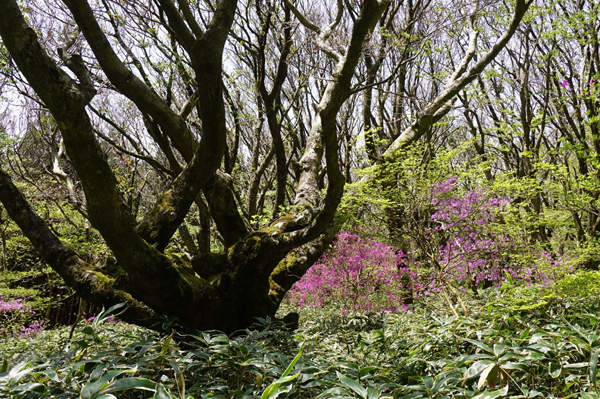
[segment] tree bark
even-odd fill
[[[500,36],[496,42],[471,68],[467,70],[468,65],[475,56],[477,33],[472,26],[469,36],[470,40],[469,47],[465,56],[456,69],[453,75],[446,84],[441,93],[418,113],[413,123],[407,128],[402,133],[388,148],[383,155],[385,160],[392,160],[400,149],[404,148],[417,140],[425,134],[431,126],[437,122],[449,112],[458,93],[475,79],[506,45],[516,30],[533,0],[517,0],[511,21],[505,32]]]
[[[173,111],[143,80],[136,77],[119,59],[101,30],[87,2],[83,0],[65,0],[104,72],[115,88],[131,99],[157,130],[168,138],[187,163],[163,192],[138,227],[118,188],[118,182],[97,139],[86,107],[96,92],[80,56],[62,52],[63,60],[77,79],[60,69],[40,45],[34,31],[28,26],[15,0],[0,1],[0,36],[18,68],[57,121],[69,158],[81,181],[91,223],[101,234],[117,261],[115,276],[83,262],[51,233],[4,173],[0,174],[0,200],[46,261],[89,302],[107,305],[122,301],[130,303],[128,321],[148,326],[148,315],[163,314],[175,317],[184,330],[215,329],[231,332],[252,324],[255,317],[273,315],[284,293],[326,248],[336,228],[334,218],[343,193],[344,179],[339,167],[336,116],[350,93],[350,83],[362,52],[363,44],[387,5],[387,1],[365,0],[352,30],[350,42],[344,55],[340,55],[332,78],[318,107],[317,116],[312,126],[310,143],[303,157],[297,208],[281,216],[266,228],[251,233],[238,211],[226,177],[217,172],[225,152],[227,130],[221,78],[223,49],[236,9],[236,0],[220,0],[205,31],[193,22],[189,8],[176,8],[170,0],[159,0],[173,35],[189,56],[199,92],[197,104],[202,124],[202,139],[196,144],[183,116]],[[225,251],[218,254],[200,253],[189,263],[162,253],[202,189],[205,193],[219,230],[226,240]],[[327,171],[328,189],[323,203],[317,198],[318,180],[323,154]]]

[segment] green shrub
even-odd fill
[[[598,398],[598,358],[600,354],[600,318],[590,298],[561,307],[551,301],[543,310],[512,312],[498,305],[499,298],[507,297],[509,290],[485,290],[480,300],[469,304],[475,311],[470,318],[448,315],[436,302],[415,304],[409,312],[395,314],[381,313],[352,317],[344,325],[335,312],[312,309],[301,317],[301,328],[293,335],[270,319],[260,320],[252,329],[230,336],[217,332],[200,332],[187,336],[163,335],[121,323],[108,323],[110,312],[103,312],[90,323],[78,328],[69,342],[66,328],[45,332],[26,340],[15,339],[0,348],[0,397],[21,398],[256,398],[478,398]],[[565,293],[587,274],[581,273],[558,283]],[[523,300],[528,294],[523,290],[519,292]]]

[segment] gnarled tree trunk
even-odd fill
[[[101,235],[117,260],[119,270],[114,275],[99,267],[84,262],[55,236],[35,213],[6,173],[0,171],[0,200],[46,262],[88,301],[108,306],[120,302],[128,302],[129,308],[122,318],[130,322],[153,327],[151,315],[160,314],[176,317],[185,330],[218,329],[229,332],[249,326],[257,316],[273,315],[285,293],[320,255],[331,241],[336,228],[334,217],[343,193],[344,179],[339,167],[336,117],[342,105],[351,93],[350,85],[366,39],[390,1],[364,0],[353,26],[349,43],[343,53],[327,52],[335,60],[335,70],[318,105],[308,144],[300,163],[302,168],[294,208],[264,228],[252,232],[237,210],[234,197],[228,190],[227,175],[218,171],[225,153],[227,131],[222,79],[224,46],[235,15],[237,0],[220,0],[206,28],[201,28],[185,0],[178,1],[179,8],[169,0],[159,0],[160,16],[178,45],[186,51],[192,66],[199,95],[195,101],[201,124],[201,139],[197,141],[186,118],[187,112],[177,112],[142,78],[128,69],[111,46],[86,0],[64,0],[103,72],[114,87],[134,103],[157,135],[163,135],[162,147],[173,146],[180,154],[170,154],[169,162],[177,164],[177,156],[186,161],[183,168],[175,167],[177,175],[160,194],[151,208],[139,222],[134,219],[118,188],[118,182],[96,137],[87,107],[95,94],[95,87],[81,56],[61,50],[61,57],[70,74],[61,69],[40,44],[34,30],[28,26],[16,0],[0,2],[0,35],[15,64],[57,121],[68,156],[81,181],[90,222]],[[200,253],[189,262],[169,256],[164,250],[203,189],[211,214],[225,242],[225,250],[220,253]],[[317,178],[324,159],[329,186],[323,202],[317,194]]]

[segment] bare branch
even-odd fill
[[[189,6],[188,0],[178,0],[178,3],[182,13],[183,13],[185,20],[197,38],[201,38],[204,33],[197,21],[194,17]]]
[[[452,77],[447,83],[441,93],[424,108],[418,114],[415,121],[388,147],[383,156],[385,160],[389,160],[393,159],[398,150],[405,147],[420,138],[431,126],[442,118],[450,109],[456,95],[466,86],[471,83],[498,54],[506,45],[515,32],[533,0],[517,0],[513,14],[512,20],[506,30],[482,58],[466,72],[461,73],[461,69],[465,67],[473,56],[473,53],[470,48],[476,39],[476,35],[470,33],[470,46],[465,56],[459,65]]]
[[[322,33],[321,32],[321,29],[316,25],[310,22],[289,0],[284,0],[284,3],[296,17],[300,22],[300,23],[308,29],[313,31],[318,34]]]
[[[338,62],[342,59],[342,55],[337,51],[327,44],[326,40],[331,35],[333,28],[338,25],[342,15],[343,8],[340,1],[338,0],[338,14],[335,21],[326,29],[324,30],[309,21],[289,0],[284,0],[285,4],[298,19],[302,25],[308,29],[317,33],[316,42],[317,47],[321,49],[326,54],[331,57],[334,61]]]

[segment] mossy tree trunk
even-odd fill
[[[178,110],[169,91],[161,98],[136,54],[125,46],[112,48],[120,40],[118,22],[110,39],[105,32],[105,24],[117,17],[108,6],[136,7],[136,2],[104,2],[93,9],[87,0],[62,0],[76,25],[72,30],[82,32],[88,52],[84,57],[76,53],[73,34],[59,50],[60,67],[41,44],[35,30],[29,27],[17,0],[1,0],[0,5],[0,36],[13,62],[56,121],[69,159],[84,193],[88,220],[103,238],[118,263],[114,270],[86,263],[47,228],[6,173],[0,170],[0,201],[47,263],[89,302],[108,306],[125,300],[131,307],[122,317],[131,322],[151,327],[153,314],[176,317],[185,330],[218,329],[229,332],[249,326],[255,317],[273,315],[285,294],[326,249],[338,228],[335,216],[343,194],[345,180],[341,168],[337,120],[342,106],[361,87],[355,74],[367,41],[391,0],[362,0],[360,10],[344,12],[346,2],[338,1],[338,9],[328,26],[319,27],[287,0],[280,6],[266,0],[274,13],[283,10],[284,43],[279,50],[277,74],[254,71],[264,78],[257,94],[262,95],[274,146],[269,159],[277,160],[277,206],[285,199],[292,206],[267,226],[255,231],[239,208],[242,202],[232,190],[233,177],[220,169],[225,158],[226,172],[233,173],[234,160],[226,147],[231,121],[224,98],[233,99],[224,89],[224,54],[235,18],[252,23],[245,12],[236,13],[238,0],[210,1],[207,10],[188,0],[158,0],[148,3],[148,16],[136,16],[160,25],[169,45],[155,47],[156,51],[169,51],[190,97]],[[149,136],[162,151],[172,178],[140,217],[126,203],[104,148],[98,141],[93,119],[88,115],[100,74],[107,85],[134,104]],[[288,78],[287,65],[297,47],[289,43],[298,23],[304,27],[311,47],[327,56],[331,72],[315,92],[314,112],[293,181],[294,188],[288,191],[285,149],[281,134],[285,127],[280,96],[282,84]],[[452,108],[457,94],[476,78],[510,40],[532,0],[517,0],[509,26],[490,49],[476,57],[478,33],[474,26],[478,6],[471,17],[469,46],[441,93],[416,113],[412,124],[379,157],[391,161],[400,150],[421,137]],[[203,220],[209,215],[223,240],[224,251],[212,254],[205,236],[191,262],[172,256],[165,250],[195,203],[202,211]],[[247,201],[256,209],[257,184],[251,183]],[[89,74],[88,67],[102,69]],[[251,26],[248,30],[261,31],[261,27]],[[264,54],[258,58],[264,62],[269,56]],[[198,120],[191,120],[191,108]]]
[[[118,188],[118,182],[96,137],[87,107],[97,91],[81,55],[69,53],[67,44],[59,52],[66,71],[59,67],[40,44],[35,31],[29,27],[16,0],[0,2],[0,35],[15,64],[58,123],[70,161],[79,178],[85,195],[89,220],[102,236],[118,263],[117,275],[83,261],[57,238],[36,213],[5,172],[0,171],[0,200],[42,257],[87,301],[107,306],[126,301],[130,308],[123,316],[127,321],[153,327],[152,315],[159,314],[175,317],[184,330],[217,329],[229,332],[251,325],[255,317],[273,315],[285,293],[320,255],[331,241],[336,230],[335,214],[343,193],[344,180],[340,171],[338,143],[335,121],[341,106],[351,94],[350,84],[361,55],[363,44],[389,2],[385,0],[365,0],[352,28],[350,41],[343,53],[330,54],[335,61],[335,71],[318,105],[307,148],[301,161],[302,169],[294,208],[261,230],[252,231],[237,210],[226,176],[218,170],[226,150],[227,130],[222,78],[224,47],[236,13],[237,0],[219,0],[209,22],[202,28],[185,1],[158,0],[161,18],[179,47],[184,49],[190,60],[199,94],[195,98],[202,129],[201,139],[196,141],[184,112],[174,111],[168,102],[157,94],[146,80],[131,71],[113,49],[86,0],[64,0],[103,72],[114,87],[136,105],[156,137],[163,135],[162,147],[172,145],[180,154],[166,156],[178,174],[156,199],[153,207],[138,222],[134,219]],[[202,191],[209,205],[211,214],[227,248],[221,253],[199,253],[189,263],[168,255],[164,250],[183,221]],[[324,159],[329,184],[324,201],[318,197],[317,177]],[[184,167],[177,165],[179,155],[186,162]]]

